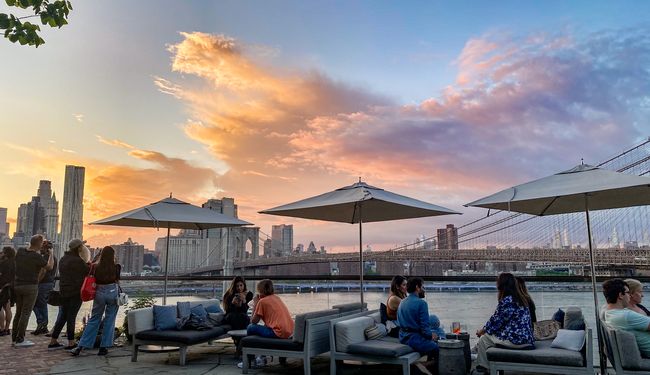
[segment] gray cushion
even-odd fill
[[[580,308],[573,306],[566,309],[564,318],[563,329],[572,330],[585,330],[585,322],[584,317]]]
[[[350,344],[360,343],[366,341],[364,333],[365,328],[374,326],[375,322],[373,318],[366,316],[362,316],[337,322],[335,326],[335,330],[336,350],[339,352],[347,352]]]
[[[641,358],[640,362],[639,363],[639,369],[642,370],[650,370],[650,359],[645,358]]]
[[[176,342],[188,345],[192,345],[209,341],[225,334],[226,330],[221,327],[216,327],[209,330],[200,331],[194,330],[184,330],[180,331],[176,330],[159,331],[155,330],[147,330],[136,333],[135,338],[142,340],[163,341]]]
[[[310,312],[296,315],[295,320],[293,336],[293,341],[297,343],[303,343],[306,325],[306,320],[309,319],[332,315],[338,315],[338,309],[329,309],[327,310],[323,310]]]
[[[348,353],[378,356],[397,357],[413,352],[413,350],[410,346],[398,343],[379,340],[370,340],[362,342],[348,345]]]
[[[343,313],[353,311],[359,311],[367,306],[366,302],[365,304],[364,302],[363,307],[360,302],[352,302],[354,303],[349,303],[336,305],[332,306],[333,309],[337,309],[341,313]]]
[[[564,349],[550,348],[551,341],[538,341],[534,343],[537,349],[531,350],[501,349],[502,348],[489,348],[486,353],[489,361],[511,362],[552,365],[581,367],[584,366],[584,360],[581,353]]]
[[[621,363],[621,366],[625,369],[640,369],[641,367],[642,358],[634,334],[630,332],[621,330],[610,329],[609,330],[610,338],[615,337]],[[612,331],[614,331],[614,335],[612,335]]]
[[[257,348],[272,349],[280,350],[299,351],[303,351],[303,344],[294,342],[292,339],[266,338],[259,336],[247,336],[241,339],[241,344],[242,348],[245,347]]]
[[[385,336],[377,340],[383,341],[397,343],[399,343],[399,338],[395,337],[387,336]]]
[[[366,338],[366,339],[370,340],[379,339],[386,336],[387,334],[386,326],[383,324],[379,323],[375,323],[375,325],[367,328],[364,330],[364,334]]]

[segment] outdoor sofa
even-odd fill
[[[182,367],[186,362],[187,347],[228,337],[227,333],[231,327],[227,325],[219,325],[207,330],[178,330],[174,329],[166,330],[155,330],[153,307],[130,310],[127,315],[129,332],[133,338],[132,362],[136,362],[138,354],[139,347],[143,345],[155,345],[179,347],[180,354],[179,363]],[[196,301],[189,302],[191,308],[200,305],[206,307],[213,305],[219,306],[221,300],[215,299]]]
[[[243,361],[242,373],[247,374],[250,367],[250,361],[256,355],[276,356],[280,358],[299,358],[303,360],[304,374],[311,375],[311,358],[329,351],[329,322],[334,319],[364,310],[366,305],[359,303],[337,305],[330,309],[311,312],[296,315],[293,336],[287,339],[267,338],[256,336],[246,336],[240,341]]]
[[[646,374],[650,373],[650,359],[642,357],[637,344],[635,336],[630,332],[613,328],[608,324],[601,320],[601,331],[605,343],[607,356],[617,375],[633,375]]]
[[[554,374],[583,374],[594,375],[593,358],[593,341],[592,330],[586,327],[580,309],[575,307],[569,307],[566,313],[568,315],[578,316],[581,321],[584,332],[584,343],[580,351],[551,347],[553,340],[535,341],[535,348],[531,350],[517,349],[508,349],[495,347],[489,348],[486,352],[491,375],[496,375],[501,371],[528,372]],[[567,319],[563,325],[567,328]]]
[[[371,328],[381,322],[379,310],[372,310],[358,313],[331,320],[329,324],[330,354],[330,375],[336,375],[343,360],[350,360],[374,363],[380,363],[401,365],[403,375],[410,375],[410,365],[422,357],[408,345],[401,344],[397,338],[386,336],[376,339],[367,340],[365,330]]]

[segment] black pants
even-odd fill
[[[64,324],[66,325],[67,337],[70,341],[74,340],[76,318],[82,304],[81,298],[78,295],[73,297],[61,297],[61,304],[59,307],[59,313],[56,322],[52,331],[52,338],[56,340],[59,336]]]

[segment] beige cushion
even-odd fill
[[[146,308],[131,310],[129,311],[127,316],[128,322],[129,334],[135,335],[138,332],[154,329],[154,322],[153,309],[150,307]]]
[[[349,345],[366,341],[364,331],[366,328],[374,326],[375,322],[374,319],[368,316],[362,316],[336,323],[335,330],[336,350],[339,352],[347,352]]]

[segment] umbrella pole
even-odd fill
[[[601,325],[598,308],[598,302],[596,286],[596,276],[594,254],[592,242],[592,238],[588,202],[588,195],[585,193],[585,209],[587,229],[588,233],[590,266],[592,289],[593,293],[594,307],[598,344],[600,367],[600,374],[607,374],[607,362],[603,348],[603,338],[601,332]]]
[[[168,273],[169,257],[169,253],[170,231],[170,224],[168,224],[167,233],[166,243],[165,264],[164,284],[163,297],[163,305],[166,305],[167,293]]]
[[[363,283],[364,270],[363,260],[362,237],[362,221],[361,208],[361,204],[359,204],[359,251],[360,273],[360,295],[361,309],[363,309],[364,299],[364,293],[363,288],[364,282]]]

